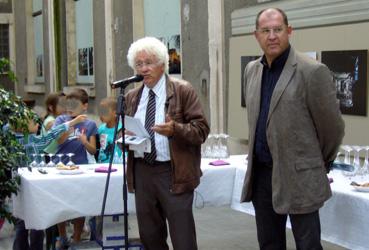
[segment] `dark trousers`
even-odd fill
[[[43,230],[27,230],[25,227],[24,221],[20,219],[17,219],[15,223],[15,237],[13,245],[13,250],[43,250],[43,244],[44,234]],[[30,240],[28,240],[28,236],[30,236]]]
[[[272,172],[272,168],[258,164],[254,166],[254,176],[252,202],[255,209],[255,214],[258,238],[260,249],[265,250],[286,250],[286,228],[287,214],[278,214],[274,211],[272,203],[272,187],[271,182]],[[321,229],[320,227],[319,210],[306,214],[289,214],[290,219],[297,250],[319,250],[323,249],[320,241]]]
[[[171,186],[171,167],[169,163],[152,166],[146,164],[143,160],[135,159],[135,196],[137,217],[140,237],[145,249],[146,250],[168,250],[167,237],[167,220],[169,227],[169,231],[174,250],[196,250],[197,248],[195,224],[192,211],[193,197],[193,191],[180,194],[174,194],[170,192]]]
[[[50,227],[45,230],[46,238],[46,250],[51,250],[49,249],[55,250],[55,247],[56,239],[59,235],[57,225],[55,225]]]

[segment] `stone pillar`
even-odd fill
[[[209,99],[210,105],[211,129],[212,133],[224,133],[224,95],[225,89],[224,85],[225,81],[224,66],[224,36],[223,13],[223,0],[214,0],[208,5],[208,9],[209,45],[209,54],[210,76],[210,96],[213,97]]]
[[[196,90],[205,112],[207,118],[210,123],[213,119],[209,118],[214,114],[210,114],[209,99],[213,98],[209,93],[210,78],[209,73],[210,72],[209,65],[209,53],[208,14],[208,3],[213,1],[199,1],[181,0],[181,25],[182,59],[182,78],[192,83],[193,86]]]
[[[75,13],[74,0],[66,0],[65,2],[66,16],[66,33],[67,49],[66,47],[67,55],[67,70],[68,74],[66,86],[71,86],[76,85],[77,74],[76,70],[77,66],[77,57],[76,40]]]

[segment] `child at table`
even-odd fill
[[[114,136],[114,132],[116,124],[116,108],[117,102],[114,98],[108,97],[110,98],[104,98],[100,103],[99,110],[99,114],[100,118],[103,123],[99,126],[98,131],[99,138],[100,142],[98,161],[100,163],[109,163],[110,157],[114,157],[115,163],[119,163],[116,161],[122,158],[122,152],[120,148],[113,142]],[[118,131],[121,127],[121,124],[118,125]],[[115,144],[114,155],[112,153]],[[118,139],[118,136],[115,138]]]
[[[113,163],[121,163],[122,156],[122,152],[120,148],[113,142],[116,123],[116,113],[117,101],[113,97],[108,97],[101,100],[99,107],[99,115],[102,122],[98,129],[98,134],[100,146],[97,161],[100,163],[110,163],[110,157],[113,157]],[[100,216],[94,216],[89,220],[89,224],[91,229],[91,236],[90,240],[101,239],[101,233],[102,221]],[[121,129],[122,125],[120,123],[118,126],[118,131]],[[114,155],[112,153],[115,144]],[[115,138],[118,139],[119,135]]]
[[[65,154],[73,153],[72,161],[76,164],[88,164],[87,152],[92,155],[94,155],[96,151],[96,141],[97,127],[95,122],[87,118],[84,122],[77,125],[73,133],[63,133],[58,140],[58,147],[57,154],[64,154],[63,161],[66,164],[69,159]],[[66,96],[66,114],[57,117],[55,121],[54,126],[70,120],[77,116],[86,112],[88,107],[88,95],[84,89],[76,89]],[[56,243],[56,249],[62,249],[75,242],[80,242],[84,224],[84,217],[81,218],[77,218],[73,220],[74,231],[72,236],[73,242],[69,243],[66,231],[66,222],[62,222],[58,224],[59,237]]]
[[[32,154],[38,154],[43,153],[45,148],[54,140],[58,138],[62,133],[69,131],[73,131],[73,127],[80,123],[82,123],[87,119],[87,115],[79,115],[73,119],[60,124],[54,127],[47,132],[49,133],[38,135],[36,134],[39,128],[40,124],[38,117],[29,120],[28,125],[27,132],[17,128],[14,128],[15,135],[18,142],[24,146],[26,155],[20,159],[18,163],[20,167],[24,167],[28,166],[28,159],[30,159]]]
[[[68,122],[59,125],[49,130],[48,134],[40,135],[36,135],[39,127],[39,123],[35,119],[30,119],[28,123],[28,133],[17,128],[14,128],[15,135],[19,143],[20,143],[24,146],[26,154],[25,158],[20,159],[19,166],[27,166],[27,158],[30,158],[30,154],[37,154],[42,153],[45,148],[62,133],[69,130],[73,126],[84,121],[87,117],[85,115],[81,115]],[[42,250],[43,248],[43,241],[44,235],[43,230],[30,230],[30,243],[28,240],[28,235],[29,231],[25,227],[24,221],[17,218],[15,222],[15,238],[13,244],[13,250],[25,250],[23,249]]]
[[[47,133],[52,127],[55,121],[56,117],[64,113],[65,111],[65,94],[63,93],[52,93],[47,96],[47,97],[45,101],[45,105],[47,114],[45,115],[41,130],[41,134],[47,134]],[[48,154],[55,154],[57,150],[57,146],[58,146],[57,140],[53,140],[45,149],[44,152]]]

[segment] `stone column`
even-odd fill
[[[209,46],[209,54],[210,76],[210,97],[209,99],[210,103],[211,131],[213,133],[224,133],[224,85],[225,81],[224,56],[224,36],[223,13],[223,0],[214,0],[208,3],[208,8]]]

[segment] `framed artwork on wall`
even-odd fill
[[[181,46],[180,35],[178,34],[174,35],[165,37],[160,37],[159,40],[160,40],[166,45],[168,49],[169,59],[169,74],[181,74],[181,49],[180,44]]]
[[[340,106],[342,114],[365,116],[367,115],[367,50],[349,50],[345,51],[321,51],[321,60],[331,71],[336,85],[337,93],[337,97],[340,102]]]
[[[261,56],[241,56],[241,107],[246,107],[246,102],[243,95],[244,89],[244,72],[245,68],[249,62],[250,62],[259,58]]]

